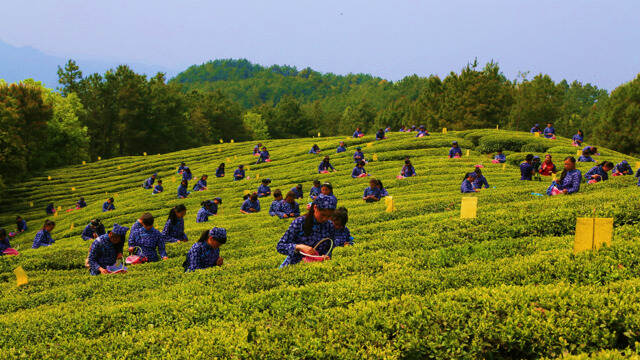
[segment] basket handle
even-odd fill
[[[330,247],[328,251],[327,250],[327,254],[330,254],[333,248],[334,244],[333,240],[330,238],[324,238],[318,242],[314,245],[313,249],[316,250],[318,246],[327,241],[331,242],[330,243]],[[322,258],[326,255],[313,255],[302,252],[300,252],[302,255],[307,257],[314,258]]]

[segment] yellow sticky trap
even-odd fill
[[[578,149],[576,155],[579,156],[581,155],[581,151],[579,150]]]
[[[466,154],[467,157],[471,156],[470,155],[470,151],[471,150],[467,149]]]
[[[234,140],[232,139],[231,138],[230,143],[234,143]]]
[[[447,134],[447,128],[443,128],[442,131],[443,134]]]
[[[613,234],[613,218],[594,218],[594,247],[597,251],[602,245],[610,246]]]
[[[496,130],[499,130],[499,125],[496,125]]]
[[[594,222],[594,218],[577,218],[575,233],[574,248],[574,254],[587,250],[592,250],[593,248]]]
[[[86,165],[86,161],[82,161],[82,165]]]
[[[503,163],[502,166],[502,170],[506,170],[506,163]]]
[[[537,137],[541,136],[540,135],[540,133],[538,132],[534,132],[534,136]]]
[[[145,152],[143,152],[143,156],[147,156],[147,153]]]
[[[30,208],[31,207],[35,206],[34,205],[32,201],[29,203]]]
[[[389,213],[395,211],[396,209],[394,204],[394,200],[392,196],[386,196],[385,199],[386,210],[385,211]]]
[[[97,160],[100,161],[101,159],[100,155],[99,157],[98,155]]]
[[[321,133],[319,131],[318,133],[318,137],[321,137]]]
[[[374,162],[375,161],[378,161],[378,157],[377,154],[374,154],[372,158]]]
[[[48,180],[51,180],[51,176],[48,176]]]
[[[462,198],[461,207],[461,219],[472,218],[476,218],[477,214],[477,202],[478,198],[476,197],[464,197]]]
[[[16,274],[17,286],[19,286],[24,285],[28,283],[28,278],[26,273],[22,267],[23,266],[18,266],[14,271],[15,276]]]
[[[71,191],[75,191],[75,187],[71,187]]]
[[[224,143],[223,139],[221,139],[219,140],[221,144]]]

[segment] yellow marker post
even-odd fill
[[[23,266],[18,266],[14,271],[15,276],[16,274],[17,285],[18,287],[24,285],[28,283],[28,278],[26,273],[22,267]]]
[[[230,143],[234,143],[234,140],[232,139],[231,138]]]
[[[372,158],[374,162],[375,161],[378,161],[378,155],[376,154],[374,154]]]
[[[579,156],[581,155],[581,151],[579,150],[578,149],[576,155]]]
[[[319,131],[318,133],[318,137],[321,137],[321,133]]]
[[[461,207],[461,211],[460,215],[461,219],[474,218],[476,218],[477,214],[477,202],[478,198],[476,197],[464,197],[462,198]]]
[[[470,155],[470,151],[468,148],[466,151],[466,156],[469,157]]]
[[[75,187],[71,187],[71,191],[75,191],[76,190]]]
[[[496,125],[496,130],[499,130],[499,125]]]
[[[503,163],[502,166],[502,170],[506,170],[506,163]]]
[[[221,139],[219,140],[221,144],[224,143],[223,139]]]
[[[540,133],[538,132],[534,132],[534,136],[537,137],[541,136],[540,135]]]
[[[82,165],[86,165],[86,161],[82,161]]]
[[[397,210],[394,204],[394,200],[392,196],[386,196],[385,199],[386,210],[385,211],[389,213],[394,211]]]
[[[143,156],[147,156],[147,153],[145,152],[143,152]]]
[[[100,161],[101,159],[100,155],[99,157],[98,155],[97,160]]]
[[[613,229],[613,218],[578,218],[576,224],[576,231],[574,243],[574,254],[587,250],[597,250],[606,244],[607,246],[611,244]]]
[[[447,128],[443,128],[442,130],[442,134],[447,134]]]
[[[73,231],[74,230],[74,226],[73,222],[70,226],[70,230]]]
[[[48,176],[48,180],[51,180],[51,176]]]

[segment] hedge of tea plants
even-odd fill
[[[386,140],[339,138],[313,138],[264,141],[274,161],[256,166],[252,143],[224,143],[173,153],[118,158],[53,170],[15,186],[0,203],[0,225],[13,231],[16,214],[28,220],[29,231],[11,240],[21,255],[0,257],[0,358],[76,359],[173,358],[287,358],[296,359],[349,358],[530,358],[577,357],[623,358],[636,353],[640,334],[640,194],[634,176],[616,177],[604,183],[583,185],[578,195],[542,198],[531,193],[544,193],[551,180],[520,182],[517,164],[529,151],[541,156],[550,152],[560,168],[564,157],[577,154],[568,139],[546,140],[528,134],[497,130],[475,130],[416,138],[411,134],[391,133]],[[340,205],[349,208],[349,226],[356,245],[335,250],[331,261],[277,268],[284,258],[274,248],[291,221],[268,217],[269,199],[261,199],[262,211],[251,215],[239,214],[244,190],[256,190],[262,178],[272,178],[271,188],[286,191],[301,182],[307,195],[314,179],[331,182]],[[167,244],[169,260],[130,267],[127,274],[90,277],[83,264],[90,244],[79,237],[88,220],[98,217],[109,227],[114,223],[130,225],[146,210],[156,215],[156,226],[161,229],[171,206],[187,205],[186,227],[189,243]],[[228,243],[221,248],[225,266],[184,274],[181,263],[200,232],[215,225],[228,228]],[[571,253],[576,218],[593,215],[614,218],[613,244],[595,253]],[[360,145],[369,161],[366,171],[383,182],[395,202],[396,211],[387,213],[385,203],[364,203],[361,198],[369,179],[351,179],[353,151]],[[491,187],[476,194],[479,206],[477,219],[459,220],[462,177],[480,163]],[[210,189],[183,200],[175,198],[179,177],[175,170],[182,160],[190,166],[195,178],[208,173]],[[56,221],[54,246],[32,250],[31,241],[46,217]],[[200,202],[216,197],[224,199],[218,214],[207,223],[194,223]],[[165,192],[154,196],[140,184],[155,171],[164,182]],[[596,159],[636,163],[637,159],[604,148]],[[407,155],[411,158],[419,176],[401,180],[396,179]],[[338,172],[320,175],[316,168],[324,155],[329,155]],[[13,270],[20,265],[28,272],[29,283],[17,288]],[[465,156],[460,159],[447,159],[450,142],[458,140]],[[247,167],[247,180],[232,182],[231,173],[239,163]],[[509,158],[507,165],[490,163],[494,151],[502,147]],[[116,210],[104,214],[100,207],[107,197],[114,197]],[[50,201],[63,209],[57,216],[46,216],[44,208]],[[68,212],[80,195],[88,201],[88,208]],[[227,178],[214,178],[215,168],[225,161]],[[349,151],[337,155],[334,150],[342,139]],[[321,156],[306,153],[316,143],[323,149]],[[583,173],[595,164],[578,164]]]

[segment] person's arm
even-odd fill
[[[571,194],[579,191],[580,185],[580,179],[581,177],[579,172],[575,172],[575,173],[570,175],[571,177],[569,184],[563,191],[566,194]]]
[[[261,208],[260,205],[260,203],[261,202],[257,201],[257,205],[255,209],[255,212],[259,212]]]
[[[482,181],[484,185],[485,188],[489,188],[489,185],[487,180],[486,177],[483,177]]]
[[[98,241],[94,241],[90,247],[88,259],[89,266],[91,270],[96,271],[100,271],[98,272],[103,273],[107,272],[106,269],[102,268],[97,262],[100,250],[102,250],[99,245]]]
[[[357,178],[358,176],[357,171],[358,173],[357,168],[354,168],[352,171],[351,177],[353,178]]]
[[[290,226],[277,244],[276,248],[279,253],[290,256],[295,256],[297,252],[301,251],[305,252],[309,252],[313,249],[311,247],[303,244],[297,244],[298,238],[297,234],[299,234],[302,230],[304,220],[295,220]]]
[[[94,238],[93,235],[93,230],[92,232],[89,226],[86,226],[81,235],[81,238],[86,241],[86,240],[90,240]]]
[[[41,246],[42,246],[42,241],[43,233],[41,232],[39,232],[35,235],[33,243],[32,248],[35,249]]]
[[[190,272],[194,271],[199,268],[199,258],[200,258],[199,254],[197,250],[193,248],[192,248],[188,251],[187,255],[187,259],[188,265],[186,271]]]
[[[156,231],[157,241],[156,241],[159,253],[162,259],[168,259],[168,257],[165,246],[165,242],[160,233]]]
[[[298,217],[300,216],[300,211],[299,204],[296,202],[295,201],[293,206],[294,208],[293,216]]]

